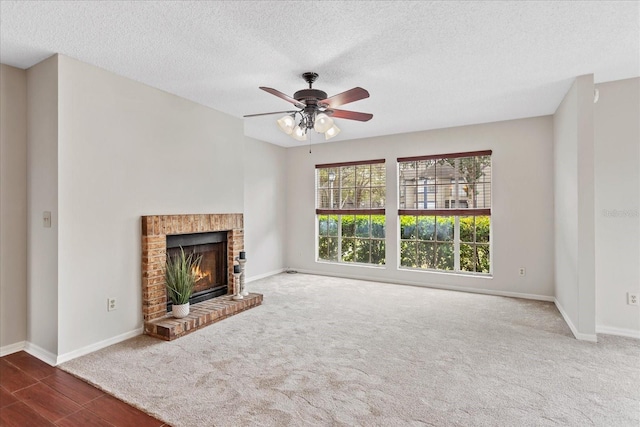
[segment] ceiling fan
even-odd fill
[[[338,118],[361,121],[367,121],[373,118],[373,114],[337,109],[336,107],[370,97],[368,91],[359,86],[328,98],[327,93],[321,90],[312,88],[312,84],[317,80],[318,74],[314,72],[304,72],[301,77],[308,83],[309,88],[298,91],[291,97],[277,90],[267,87],[259,87],[263,90],[293,104],[298,110],[283,111],[245,115],[244,117],[252,117],[283,113],[287,114],[276,122],[282,131],[299,141],[307,141],[307,131],[311,129],[324,134],[326,140],[333,138],[341,131],[334,123],[333,118]]]

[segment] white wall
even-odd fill
[[[241,213],[243,209],[244,175],[242,121],[230,116],[64,56],[59,56],[59,270],[59,354],[64,359],[83,349],[139,330],[142,326],[141,303],[141,216],[155,214],[220,213]],[[107,313],[107,300],[110,296],[117,299],[117,310]],[[31,247],[37,247],[39,243],[36,238]]]
[[[45,60],[27,70],[27,105],[28,177],[27,195],[28,199],[28,222],[27,237],[28,259],[27,272],[28,288],[28,342],[40,356],[49,359],[58,352],[58,179],[58,59],[57,55]],[[51,212],[51,228],[44,228],[42,219],[44,210]]]
[[[308,146],[287,149],[288,190],[287,195],[287,240],[286,265],[299,270],[324,274],[457,289],[511,295],[519,295],[550,300],[553,295],[553,167],[551,160],[553,155],[553,125],[551,116],[542,117],[341,142],[314,145],[310,155]],[[397,157],[473,151],[492,149],[492,205],[493,278],[432,272],[403,270],[398,268]],[[387,167],[386,264],[384,268],[352,265],[321,263],[315,261],[315,201],[314,188],[315,164],[373,159],[385,158]],[[518,275],[518,267],[527,267],[525,278]]]
[[[246,137],[245,141],[244,162],[244,211],[245,247],[248,259],[246,266],[247,279],[251,280],[282,271],[284,267],[284,250],[286,231],[286,190],[287,186],[286,171],[286,149],[261,141]]]
[[[640,308],[626,304],[626,292],[640,293],[640,220],[638,213],[640,206],[640,78],[635,78],[596,85],[600,93],[599,102],[594,106],[595,128],[595,176],[596,290],[596,320],[598,332],[640,337]]]
[[[554,166],[555,234],[555,292],[556,304],[576,337],[582,339],[595,341],[595,266],[594,199],[594,162],[593,103],[594,90],[593,75],[578,76],[558,108],[554,116],[554,145],[553,162]]]
[[[26,71],[0,63],[0,355],[14,347],[21,347],[27,339],[27,247],[26,243],[27,229],[27,93]]]

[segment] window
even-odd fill
[[[490,253],[491,203],[491,151],[402,158],[398,158],[400,239],[400,267],[483,274],[491,273]]]
[[[386,173],[384,159],[377,160],[332,164],[316,165],[316,209],[318,232],[318,260],[345,263],[356,263],[385,265],[385,214],[386,192]]]

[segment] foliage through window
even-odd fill
[[[318,250],[318,259],[327,261],[342,262],[352,262],[385,265],[385,215],[318,215],[318,229],[319,233]]]
[[[401,216],[401,265],[407,267],[428,268],[433,269],[454,270],[454,245],[453,241],[454,235],[454,224],[453,217],[411,216]]]
[[[346,263],[357,263],[385,265],[385,227],[386,173],[384,160],[367,161],[322,165],[316,165],[316,194],[318,238],[318,260]]]
[[[407,158],[398,158],[399,183],[400,267],[486,274],[491,273],[490,252],[491,178],[491,151]]]
[[[490,248],[489,244],[490,224],[490,216],[464,216],[460,218],[460,271],[489,273],[490,261]]]

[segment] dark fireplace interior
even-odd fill
[[[227,294],[227,231],[217,232],[171,235],[166,235],[167,257],[174,256],[180,253],[180,248],[183,248],[186,254],[192,253],[202,257],[199,271],[196,271],[197,279],[194,292],[189,302],[193,304]],[[172,310],[172,302],[167,301],[167,312]]]

